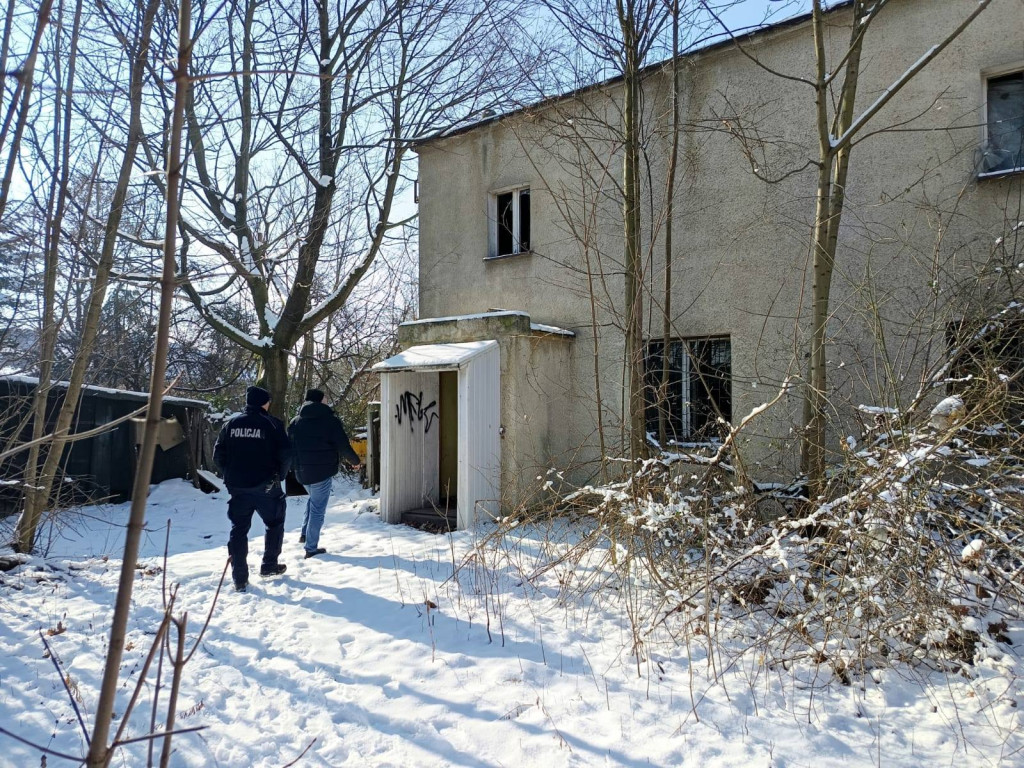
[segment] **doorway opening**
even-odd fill
[[[496,340],[413,346],[374,367],[381,372],[381,520],[391,523],[405,523],[433,531],[462,530],[474,524],[477,514],[495,516],[500,464],[499,407],[500,379],[500,353]]]
[[[438,432],[439,472],[439,482],[438,507],[441,514],[450,520],[457,520],[458,494],[458,371],[441,371],[439,375],[439,428]]]

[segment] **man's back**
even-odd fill
[[[295,454],[295,471],[297,479],[305,485],[321,482],[337,473],[340,456],[353,465],[360,463],[358,457],[352,449],[340,420],[325,403],[306,401],[289,426],[288,433],[293,443]]]
[[[233,416],[222,428],[214,450],[214,458],[224,475],[225,482],[229,487],[248,488],[260,486],[273,480],[282,478],[288,469],[289,453],[288,439],[281,422],[258,407],[247,406],[244,412]]]

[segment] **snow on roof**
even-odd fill
[[[117,399],[148,400],[149,394],[145,392],[140,392],[103,387],[92,385],[83,385],[81,390],[95,393],[110,395]],[[199,407],[205,409],[209,406],[205,401],[164,395],[162,402]],[[0,378],[13,383],[37,386],[39,382],[38,377],[34,377],[22,375],[7,375]],[[67,389],[70,383],[66,381],[56,381],[51,383],[51,388],[60,389]]]
[[[472,359],[491,349],[497,349],[498,343],[493,340],[456,343],[421,345],[414,346],[374,366],[371,370],[386,373],[407,370],[451,369],[463,366]]]

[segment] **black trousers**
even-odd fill
[[[286,511],[286,498],[278,482],[274,482],[269,487],[245,488],[229,488],[228,516],[231,523],[228,547],[232,560],[232,578],[237,583],[247,582],[249,573],[247,561],[248,549],[248,537],[254,512],[258,513],[266,527],[264,552],[262,561],[263,567],[276,565],[282,549]]]

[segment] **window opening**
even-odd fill
[[[496,238],[492,245],[492,256],[505,256],[529,251],[530,247],[531,225],[530,188],[521,188],[494,195],[495,207]]]
[[[987,106],[987,142],[984,154],[982,172],[995,173],[1024,169],[1024,70],[999,77],[992,77],[987,80],[986,102]]]
[[[990,423],[1024,418],[1024,322],[1020,317],[987,322],[980,330],[969,331],[973,327],[965,323],[951,323],[946,330],[947,348],[951,356],[946,393],[959,395],[970,410],[982,409],[978,417]]]
[[[669,371],[668,390],[663,398],[659,397],[661,386],[662,364],[665,347],[663,340],[648,341],[645,363],[645,390],[647,430],[657,435],[659,426],[659,408],[662,404],[667,410],[668,437],[671,442],[707,442],[718,438],[720,433],[719,418],[731,421],[731,342],[728,337],[673,340],[668,345]]]

